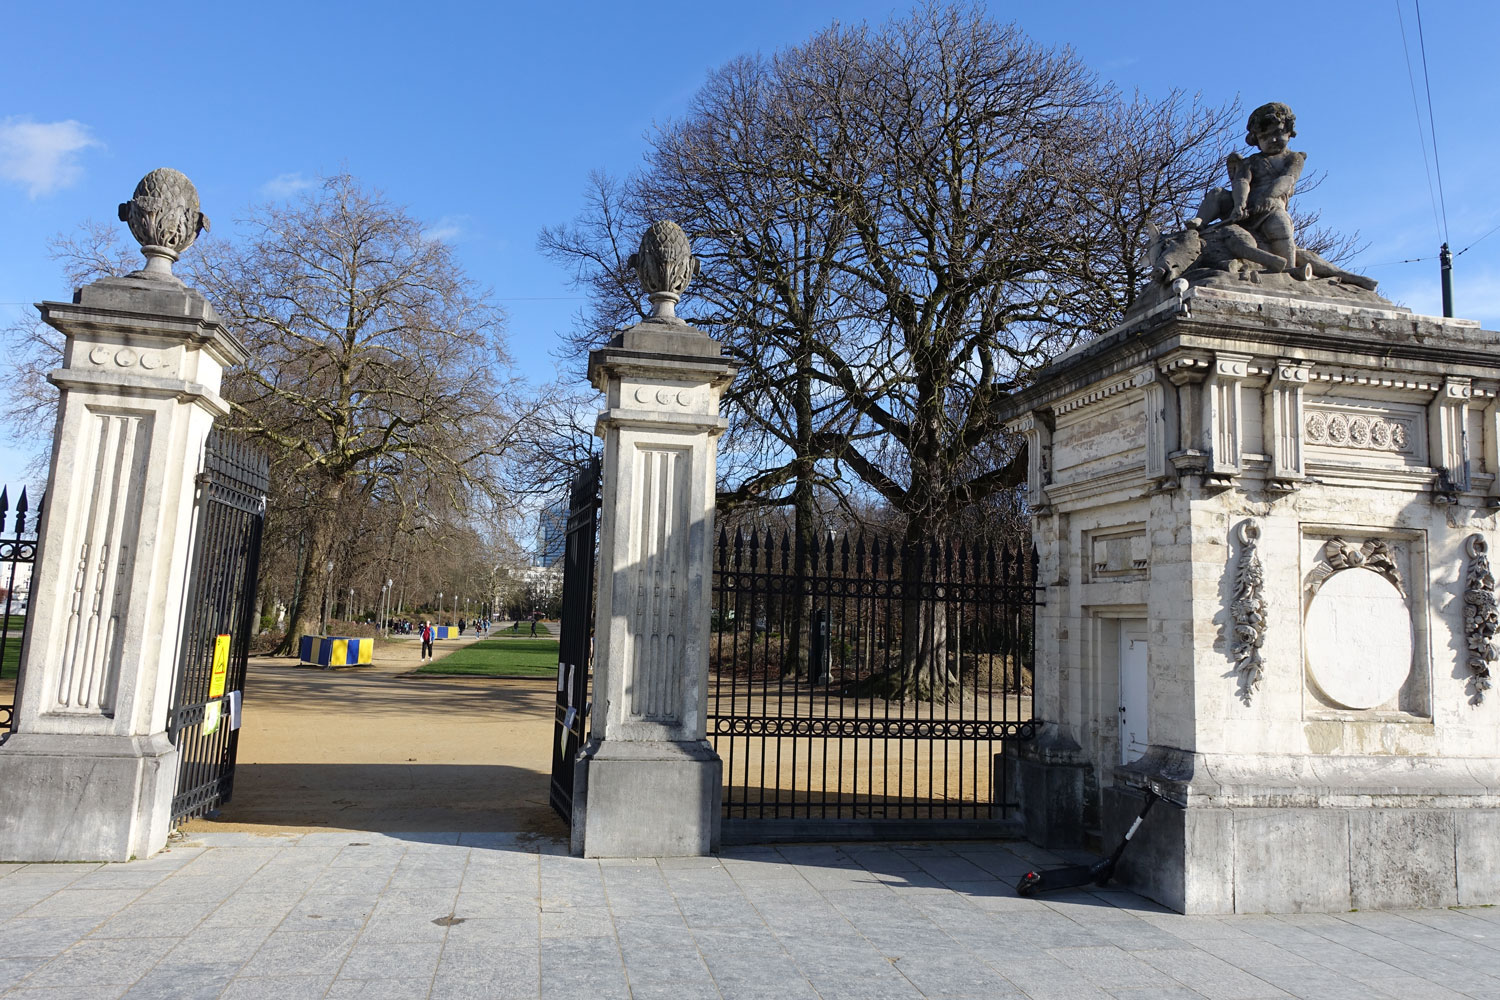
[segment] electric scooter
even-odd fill
[[[1019,896],[1030,897],[1039,893],[1077,887],[1092,883],[1097,886],[1104,886],[1112,879],[1118,863],[1128,845],[1155,803],[1163,797],[1153,781],[1147,789],[1143,807],[1112,854],[1100,861],[1090,864],[1066,866],[1042,871],[1033,870],[1026,873],[1016,887]]]

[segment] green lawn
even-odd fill
[[[424,674],[470,675],[479,676],[554,676],[557,670],[558,656],[558,642],[551,639],[522,637],[518,638],[492,638],[479,641],[424,665],[418,672]],[[436,647],[441,650],[442,640],[438,640]]]
[[[530,637],[531,622],[527,621],[521,621],[517,630],[513,632],[511,626],[496,626],[491,631],[492,636],[509,636]],[[546,621],[538,621],[537,626],[537,635],[551,635],[551,629]]]
[[[16,679],[18,672],[22,634],[25,620],[23,616],[10,616],[8,623],[8,633],[3,654],[0,658],[0,679]]]

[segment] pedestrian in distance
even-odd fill
[[[434,631],[431,625],[427,622],[423,621],[420,628],[421,650],[420,660],[432,659],[433,654],[433,647]]]

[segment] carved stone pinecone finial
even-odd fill
[[[209,219],[201,212],[197,189],[184,174],[169,168],[159,168],[148,173],[137,185],[131,200],[119,206],[119,219],[127,223],[133,236],[142,244],[141,251],[146,258],[146,267],[138,275],[159,278],[173,278],[171,265],[202,231],[210,228]]]
[[[627,265],[635,270],[652,304],[652,318],[676,320],[675,305],[699,269],[699,262],[693,255],[685,232],[674,221],[662,220],[652,224],[643,236],[639,251],[629,257]]]

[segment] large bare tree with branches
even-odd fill
[[[277,457],[276,472],[303,514],[299,548],[305,569],[287,632],[289,640],[312,629],[338,547],[362,530],[346,516],[352,490],[399,512],[387,531],[409,530],[428,506],[470,517],[501,501],[495,466],[514,428],[518,395],[508,371],[501,315],[467,279],[446,244],[426,238],[418,221],[345,175],[337,175],[291,204],[262,206],[245,221],[250,233],[243,241],[204,247],[192,268],[193,278],[250,349],[250,362],[229,372],[224,392],[234,406],[228,425],[268,444]]]
[[[677,218],[689,232],[705,267],[683,312],[728,345],[745,367],[729,398],[734,425],[727,449],[760,460],[726,489],[725,500],[770,499],[796,508],[799,536],[816,522],[812,491],[873,493],[901,517],[910,543],[929,542],[952,529],[964,511],[1019,482],[1019,464],[998,420],[1004,399],[1052,356],[1116,323],[1145,281],[1138,260],[1148,224],[1177,220],[1216,175],[1238,122],[1233,108],[1208,107],[1180,92],[1155,100],[1121,94],[1095,77],[1069,50],[1049,50],[972,9],[928,4],[880,28],[836,25],[772,58],[739,58],[712,74],[682,119],[657,129],[641,172],[622,185],[596,181],[580,223],[543,233],[542,249],[569,263],[597,300],[581,339],[595,342],[636,303],[622,262],[627,230],[654,216]],[[937,689],[944,625],[914,603],[904,630],[918,694]]]

